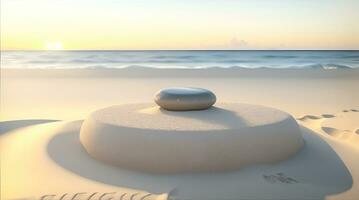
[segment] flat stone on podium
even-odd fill
[[[199,88],[185,87],[176,87],[174,88],[168,88],[160,90],[155,96],[155,102],[161,107],[167,110],[177,111],[200,110],[207,109],[213,105],[216,101],[216,96],[210,91],[206,89]]]

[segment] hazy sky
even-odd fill
[[[140,1],[132,0],[1,0],[1,49],[165,49],[359,49],[359,0],[206,0],[144,0]]]

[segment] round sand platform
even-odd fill
[[[84,122],[81,128],[80,139],[83,146],[90,155],[99,160],[128,169],[159,173],[197,172],[235,170],[245,165],[271,163],[286,159],[298,151],[303,144],[302,134],[296,121],[288,114],[279,110],[261,106],[242,104],[219,104],[206,110],[178,112],[168,111],[152,104],[131,104],[105,108],[92,113]]]

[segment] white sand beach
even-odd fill
[[[1,69],[0,147],[1,151],[1,199],[38,199],[51,200],[86,199],[90,200],[105,199],[257,199],[331,199],[354,200],[359,197],[359,94],[359,69],[349,69],[328,70],[322,69],[244,69],[239,68],[225,69],[216,68],[206,69],[151,69],[134,67],[123,69]],[[299,151],[285,160],[269,163],[249,164],[240,169],[220,172],[198,172],[171,174],[154,174],[125,169],[100,161],[90,156],[81,145],[79,136],[82,123],[92,112],[108,106],[141,103],[153,103],[153,96],[159,89],[175,86],[210,88],[217,96],[217,102],[251,104],[270,107],[281,110],[293,116],[299,125],[305,143]],[[129,155],[138,148],[134,145],[127,149]]]

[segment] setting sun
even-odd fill
[[[45,50],[63,50],[63,46],[62,43],[57,41],[58,42],[46,42],[45,48],[47,49]]]

